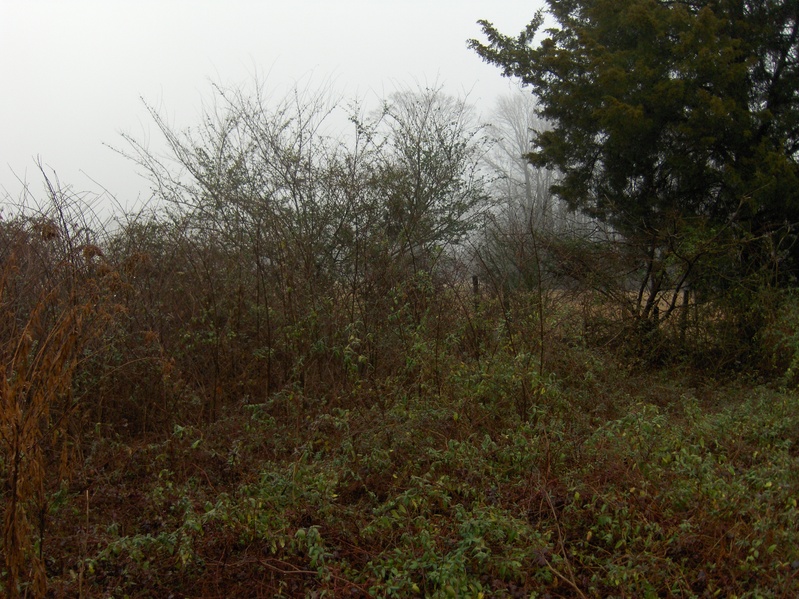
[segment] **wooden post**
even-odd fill
[[[473,294],[475,326],[473,327],[474,335],[474,357],[479,363],[480,357],[480,348],[482,336],[482,322],[479,313],[479,280],[478,275],[472,275],[472,286]]]

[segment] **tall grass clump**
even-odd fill
[[[3,482],[0,492],[3,508],[2,556],[4,569],[4,593],[8,596],[45,596],[47,585],[45,566],[45,534],[48,518],[48,489],[68,478],[72,456],[77,448],[72,418],[80,408],[81,397],[73,392],[73,381],[104,316],[104,279],[109,273],[102,269],[102,252],[93,240],[86,222],[87,210],[81,199],[46,178],[50,203],[44,208],[33,209],[27,204],[0,225],[0,361],[3,371],[0,381],[0,472]]]

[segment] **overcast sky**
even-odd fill
[[[20,186],[17,177],[27,179],[35,192],[42,188],[35,164],[37,156],[77,191],[107,189],[128,207],[148,195],[148,184],[136,174],[135,166],[103,145],[122,146],[121,131],[157,144],[156,134],[140,98],[157,107],[170,123],[182,128],[197,123],[202,101],[211,99],[211,81],[225,86],[248,85],[257,76],[279,95],[297,81],[314,89],[329,85],[346,98],[386,95],[399,86],[439,83],[452,94],[465,94],[484,113],[489,111],[499,95],[509,93],[511,83],[465,47],[467,38],[480,37],[477,19],[491,20],[503,32],[517,34],[532,17],[542,0],[216,0],[100,0],[0,0],[0,190],[18,198]]]

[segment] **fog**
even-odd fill
[[[161,142],[143,102],[155,107],[171,126],[181,128],[197,123],[203,104],[213,100],[212,84],[228,87],[250,87],[257,79],[269,94],[279,97],[296,85],[310,90],[325,88],[336,98],[368,100],[383,97],[398,88],[436,85],[455,95],[466,95],[479,111],[488,113],[500,95],[507,94],[514,84],[501,76],[497,69],[485,64],[465,46],[468,38],[481,37],[477,19],[487,19],[509,34],[521,30],[533,16],[538,3],[519,0],[470,1],[454,0],[383,2],[360,0],[309,0],[292,2],[254,1],[20,2],[3,1],[0,6],[0,77],[4,91],[0,96],[0,187],[6,200],[18,198],[26,181],[34,195],[43,189],[36,160],[77,191],[105,192],[125,208],[139,205],[149,197],[149,186],[132,163],[108,147],[123,147],[122,132],[154,145]]]

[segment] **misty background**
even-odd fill
[[[123,134],[130,135],[156,150],[163,141],[143,103],[153,106],[172,128],[181,129],[198,124],[204,106],[213,101],[213,85],[246,89],[258,82],[268,95],[280,99],[293,88],[322,90],[343,101],[377,102],[399,88],[435,86],[452,95],[466,98],[483,116],[493,111],[499,98],[517,90],[517,86],[466,48],[466,40],[481,35],[477,19],[488,19],[505,31],[520,31],[541,4],[514,0],[487,1],[457,0],[374,2],[364,0],[276,2],[150,1],[135,2],[57,1],[0,2],[0,77],[6,91],[0,95],[0,190],[6,200],[17,199],[26,183],[35,196],[42,186],[37,159],[76,191],[103,192],[126,210],[139,206],[150,198],[149,184],[137,171],[136,165],[108,147],[124,147]]]

